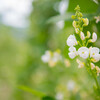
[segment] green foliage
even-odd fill
[[[92,45],[95,46],[100,47],[100,22],[96,24],[95,21],[94,16],[96,16],[100,15],[100,5],[98,5],[91,0],[69,0],[68,7],[68,9],[66,9],[66,13],[64,15],[60,15],[58,10],[61,0],[35,0],[32,4],[33,8],[31,13],[27,19],[29,20],[30,24],[28,28],[22,29],[21,29],[5,26],[1,23],[0,26],[0,80],[1,78],[0,85],[0,100],[55,100],[55,98],[56,94],[60,92],[64,95],[64,99],[62,100],[99,100],[97,94],[100,95],[96,92],[98,91],[96,87],[94,86],[95,93],[92,88],[94,81],[91,76],[87,74],[87,71],[83,68],[84,69],[79,69],[78,70],[77,65],[75,60],[71,60],[68,55],[68,47],[66,44],[66,40],[69,35],[74,33],[74,29],[72,26],[72,21],[71,17],[74,13],[74,8],[78,5],[79,5],[84,15],[84,17],[87,17],[90,21],[89,26],[84,28],[84,33],[87,29],[91,32],[95,31],[98,35],[98,41],[94,44]],[[55,67],[51,68],[46,64],[45,64],[41,61],[41,57],[44,53],[46,50],[50,50],[54,51],[59,48],[60,50],[61,48],[61,53],[63,56],[63,58],[68,58],[66,59],[70,60],[71,66],[67,68],[64,63],[58,63]],[[75,83],[75,88],[73,91],[69,91],[67,87],[67,82],[68,84],[69,80],[73,80]],[[56,24],[63,19],[64,21],[64,27],[60,29]],[[99,61],[97,65],[100,65]],[[100,80],[100,77],[98,77],[98,80]],[[23,35],[22,39],[21,35]],[[18,87],[15,86],[20,86]]]
[[[18,88],[27,92],[32,93],[32,94],[41,98],[45,96],[46,94],[42,92],[38,91],[35,90],[25,86],[19,86]]]

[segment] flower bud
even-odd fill
[[[75,31],[78,35],[79,31],[79,28],[75,28]]]
[[[94,32],[92,36],[92,42],[95,42],[97,39],[97,34]]]
[[[84,18],[82,19],[84,24],[82,25],[87,26],[89,24],[89,20],[86,18]]]
[[[91,35],[89,31],[87,31],[87,35],[86,38],[90,38]]]
[[[81,40],[84,40],[85,38],[85,36],[83,32],[81,32],[80,35]]]
[[[75,15],[72,15],[71,18],[74,19],[76,18]]]
[[[96,59],[92,58],[91,61],[95,63],[98,62]]]
[[[97,76],[99,76],[100,70],[100,68],[97,66],[96,65]]]
[[[90,64],[92,71],[95,67],[96,66],[92,63],[90,63]]]
[[[73,21],[73,26],[75,29],[76,25],[76,21]]]
[[[81,13],[79,13],[80,17],[82,17],[84,15]]]

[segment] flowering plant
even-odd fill
[[[74,29],[75,27],[75,34],[69,36],[66,42],[69,47],[69,52],[68,54],[71,59],[72,59],[79,55],[82,58],[86,60],[86,62],[83,62],[78,59],[76,59],[76,62],[80,65],[77,67],[81,68],[85,66],[88,71],[93,77],[95,81],[97,86],[95,87],[95,91],[96,89],[100,94],[100,89],[99,84],[97,78],[98,75],[99,77],[100,70],[99,66],[96,65],[96,62],[100,61],[100,53],[99,55],[100,50],[99,48],[90,46],[90,48],[88,44],[90,43],[94,43],[97,39],[97,34],[94,32],[93,31],[92,37],[91,39],[91,34],[88,30],[86,35],[84,34],[83,29],[84,27],[88,26],[89,22],[89,21],[87,18],[83,18],[83,16],[81,12],[80,13],[80,8],[78,5],[75,9],[76,12],[75,15],[72,15],[72,19],[74,19],[73,24]],[[76,49],[77,47],[78,49],[78,50]]]

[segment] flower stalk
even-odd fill
[[[90,43],[94,43],[97,39],[97,34],[94,32],[93,31],[92,38],[91,40],[90,38],[91,34],[88,30],[87,33],[86,37],[83,31],[83,28],[87,26],[88,26],[89,22],[90,21],[86,18],[83,18],[83,16],[81,12],[80,13],[80,9],[79,4],[75,9],[76,12],[75,15],[72,15],[72,19],[74,19],[73,24],[74,29],[75,27],[75,32],[77,35],[78,37],[79,35],[80,40],[78,40],[76,39],[76,35],[70,35],[67,40],[67,42],[66,40],[68,47],[69,45],[69,50],[70,52],[68,54],[71,59],[72,59],[79,55],[82,58],[87,60],[87,63],[86,64],[78,59],[76,60],[79,65],[78,68],[83,68],[85,66],[87,68],[88,72],[92,74],[92,76],[94,79],[98,90],[100,91],[99,82],[98,84],[97,76],[98,76],[100,72],[100,68],[93,63],[95,63],[99,61],[100,61],[100,53],[99,55],[100,49],[96,47],[89,47],[88,49],[88,44]],[[81,46],[78,49],[78,50],[74,47],[77,45]]]

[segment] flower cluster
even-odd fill
[[[60,53],[60,50],[57,50],[54,52],[48,50],[48,51],[45,52],[45,53],[41,58],[44,63],[48,63],[50,67],[54,67],[57,63],[59,61],[63,58],[62,57]]]
[[[95,42],[97,39],[97,35],[94,31],[91,37],[91,34],[88,30],[85,37],[85,35],[83,31],[83,27],[87,26],[89,24],[89,20],[87,18],[83,18],[83,16],[81,12],[80,13],[80,8],[78,5],[75,9],[76,11],[75,15],[72,15],[73,20],[74,18],[73,25],[74,29],[75,27],[75,32],[76,34],[70,35],[67,40],[66,42],[69,47],[69,52],[68,54],[71,59],[72,59],[79,55],[81,58],[89,60],[89,64],[91,65],[91,69],[94,69],[95,68],[98,76],[100,72],[100,68],[99,67],[94,65],[93,63],[98,62],[100,59],[100,53],[99,55],[100,49],[96,47],[88,47],[88,44],[91,43]],[[77,60],[76,60],[79,65],[79,69],[80,68],[84,67],[85,63],[80,61],[78,58]],[[78,49],[77,51],[75,46],[77,45],[81,46],[78,48]],[[78,40],[75,38],[79,37],[81,39],[79,40]],[[77,34],[77,37],[76,36]]]

